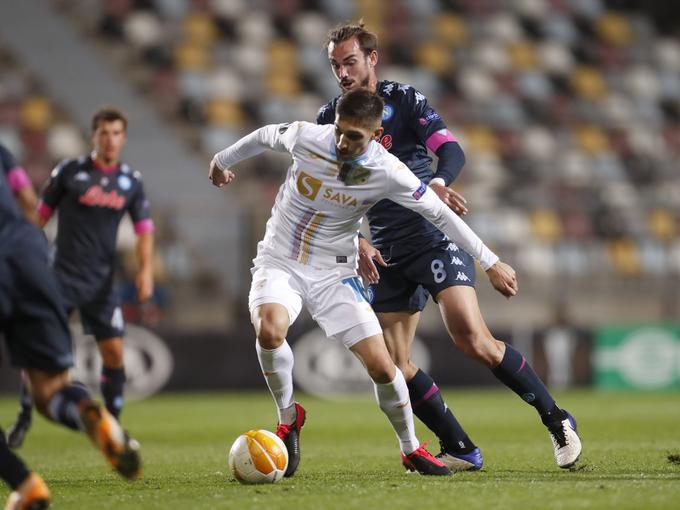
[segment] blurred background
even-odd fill
[[[140,307],[134,298],[134,232],[126,223],[119,234],[120,282],[126,309],[131,391],[264,387],[256,359],[247,307],[250,263],[289,161],[287,155],[267,154],[243,165],[235,183],[224,191],[208,186],[207,169],[212,155],[262,124],[314,119],[318,108],[339,93],[322,44],[327,31],[339,22],[361,19],[380,36],[379,78],[406,82],[424,93],[460,141],[468,161],[454,188],[466,197],[471,211],[465,221],[518,271],[521,294],[509,301],[495,294],[482,273],[477,284],[483,313],[495,336],[519,346],[552,388],[592,385],[599,388],[680,389],[680,7],[661,0],[24,0],[0,2],[0,141],[16,155],[39,191],[58,160],[89,152],[89,117],[101,105],[116,105],[130,115],[129,137],[123,159],[143,174],[156,225],[156,293],[151,304]],[[296,377],[304,389],[352,391],[367,387],[351,356],[324,339],[309,317],[302,315],[288,337],[296,352]],[[421,318],[416,356],[441,385],[496,385],[493,376],[452,347],[436,308],[430,305]],[[79,346],[81,379],[97,373],[94,351]],[[16,372],[2,370],[0,388],[16,388]]]

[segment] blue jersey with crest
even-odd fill
[[[116,241],[119,224],[125,213],[129,213],[134,223],[150,219],[149,204],[146,198],[140,173],[132,170],[127,164],[120,164],[114,169],[99,169],[90,156],[85,156],[78,159],[67,160],[59,164],[54,170],[42,196],[41,214],[48,214],[57,208],[59,213],[56,243],[57,250],[54,266],[58,274],[85,292],[100,285],[112,277],[114,268]]]
[[[380,142],[388,151],[400,159],[426,186],[434,176],[431,166],[432,161],[426,146],[426,140],[438,132],[447,129],[443,120],[429,104],[425,96],[411,86],[392,81],[381,80],[377,84],[376,92],[381,96],[385,103],[382,122],[383,132]],[[378,248],[397,243],[415,242],[420,246],[424,241],[423,236],[441,237],[441,233],[429,222],[420,215],[389,200],[382,200],[373,206],[367,214],[373,244]],[[320,108],[316,120],[318,124],[334,124],[336,107],[341,95]]]

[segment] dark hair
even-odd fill
[[[324,47],[327,49],[330,43],[337,44],[355,37],[357,38],[361,51],[367,56],[372,52],[378,50],[378,38],[376,34],[366,30],[363,19],[360,19],[357,24],[347,23],[339,25],[329,31],[326,38]]]
[[[122,121],[124,129],[125,131],[127,128],[127,117],[121,111],[116,108],[112,107],[104,107],[96,111],[92,118],[92,132],[96,131],[98,127],[100,122],[113,122],[118,120]]]
[[[359,120],[366,124],[370,124],[373,121],[381,122],[384,108],[384,101],[378,94],[365,88],[361,88],[345,93],[339,100],[336,108],[336,112],[339,117]]]

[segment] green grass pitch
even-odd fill
[[[494,509],[680,509],[680,394],[601,394],[589,392],[559,393],[557,401],[575,415],[585,448],[576,469],[560,470],[554,462],[551,443],[534,410],[508,391],[481,391],[459,390],[446,392],[446,399],[484,455],[485,465],[481,472],[456,474],[447,478],[431,478],[405,474],[400,465],[396,437],[371,396],[326,401],[303,395],[298,396],[309,414],[301,439],[303,457],[297,475],[274,485],[244,486],[233,480],[227,468],[227,451],[238,434],[251,428],[275,428],[274,406],[267,393],[168,394],[126,405],[123,422],[141,442],[145,465],[142,479],[132,483],[120,480],[81,435],[56,427],[37,417],[20,455],[47,480],[53,494],[53,509],[185,509],[296,509],[415,509],[419,508]],[[0,413],[5,429],[16,413],[17,400],[11,396],[0,399]],[[434,439],[421,424],[417,424],[420,441]],[[0,496],[4,502],[8,492],[3,485]],[[436,452],[439,446],[433,441],[429,450]]]

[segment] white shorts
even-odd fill
[[[252,280],[249,296],[249,308],[251,315],[256,308],[264,304],[275,303],[283,305],[288,310],[290,325],[296,320],[304,304],[314,319],[324,331],[326,336],[338,339],[348,348],[367,337],[382,334],[378,320],[363,292],[363,288],[355,270],[348,267],[321,269],[303,265],[294,260],[284,259],[267,255],[260,255],[254,261],[254,266],[251,270]]]

